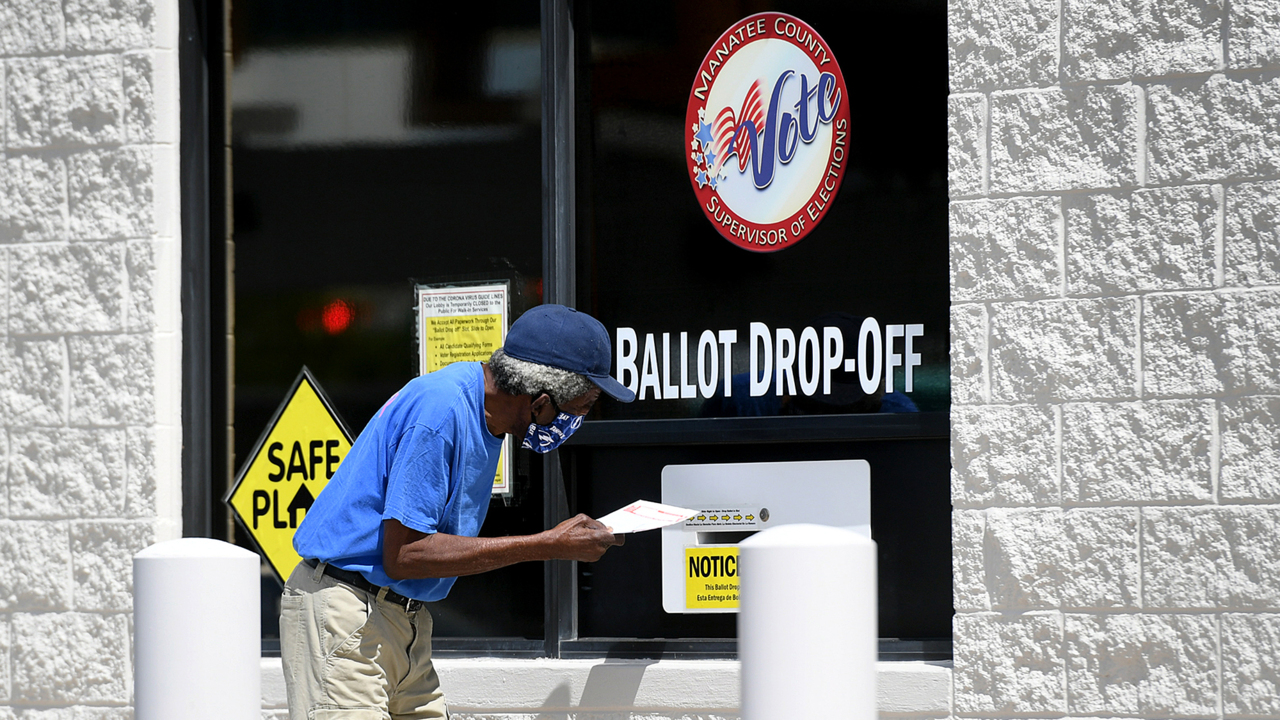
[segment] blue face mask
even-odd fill
[[[546,453],[557,448],[561,444],[580,427],[583,421],[583,417],[560,412],[550,425],[540,425],[536,423],[531,423],[522,442],[522,448],[530,449],[538,453]]]

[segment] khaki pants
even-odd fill
[[[290,720],[420,720],[448,718],[446,705],[431,659],[432,617],[424,607],[408,613],[403,607],[318,573],[301,562],[287,581],[281,601],[280,635]]]

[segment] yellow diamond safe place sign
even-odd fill
[[[293,548],[292,540],[298,526],[351,447],[352,441],[349,432],[309,370],[305,366],[253,450],[224,501],[229,504],[242,528],[252,537],[269,564],[283,582],[301,560]]]

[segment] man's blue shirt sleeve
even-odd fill
[[[435,534],[451,491],[449,459],[454,454],[451,445],[434,430],[415,424],[405,432],[398,443],[391,464],[382,519],[395,519],[408,528],[430,534]]]

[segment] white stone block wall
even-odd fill
[[[955,622],[954,715],[969,717],[1280,717],[1280,2],[1265,0],[949,0],[953,516]]]
[[[177,3],[165,0],[0,0],[0,485],[0,720],[123,720],[132,716],[131,609],[131,555],[153,542],[180,536],[181,400],[176,388],[181,370],[180,307]]]

